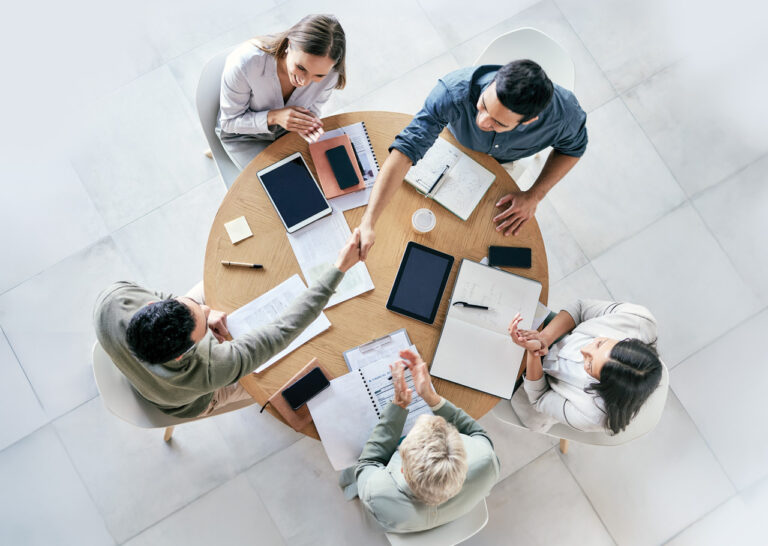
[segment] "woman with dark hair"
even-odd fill
[[[526,370],[522,389],[518,389],[512,399],[513,408],[524,424],[533,430],[546,431],[555,423],[560,422],[582,431],[607,431],[616,434],[624,430],[659,383],[662,375],[662,366],[654,346],[657,338],[655,317],[640,305],[592,300],[579,300],[560,312],[540,331],[519,329],[520,315],[515,316],[509,326],[509,333],[516,344],[526,349]]]
[[[219,119],[216,130],[223,145],[235,164],[242,169],[272,141],[289,131],[298,133],[307,141],[314,141],[323,132],[319,109],[329,98],[333,90],[343,88],[346,82],[345,67],[346,44],[344,31],[336,18],[330,15],[309,15],[287,30],[278,34],[252,39],[235,49],[227,58],[222,76]]]

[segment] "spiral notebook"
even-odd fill
[[[411,167],[405,176],[405,180],[420,192],[437,202],[464,221],[468,219],[495,179],[495,175],[452,144],[439,137],[421,160]]]
[[[327,455],[334,469],[341,470],[355,464],[382,412],[389,404],[395,395],[389,368],[394,359],[385,359],[365,366],[332,380],[330,386],[307,403]],[[429,406],[415,391],[411,374],[406,370],[406,382],[413,392],[412,401],[408,408],[409,412],[402,434],[404,436],[409,432],[418,416],[422,414],[432,414]],[[415,347],[411,346],[411,350],[416,351]]]

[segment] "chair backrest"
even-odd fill
[[[488,521],[488,511],[485,498],[479,504],[468,513],[458,519],[435,528],[424,531],[409,533],[386,533],[387,538],[392,546],[452,546],[460,543],[470,538],[484,528]]]
[[[552,81],[573,92],[575,84],[575,71],[573,62],[564,48],[545,33],[533,28],[526,27],[511,31],[501,35],[492,41],[474,63],[475,65],[492,64],[503,65],[518,59],[529,59],[539,64],[544,70]]]
[[[186,422],[190,420],[166,415],[140,397],[131,386],[130,382],[115,365],[97,341],[93,348],[93,370],[98,390],[107,409],[122,420],[142,428],[162,428]]]
[[[662,361],[662,377],[659,385],[643,405],[637,415],[623,431],[615,436],[604,432],[587,432],[579,431],[560,423],[553,425],[545,434],[559,438],[571,440],[582,443],[596,445],[613,446],[627,443],[646,434],[655,428],[662,416],[667,398],[669,386],[669,373],[666,366]],[[526,428],[514,411],[509,401],[502,399],[492,412],[495,417],[511,425]]]
[[[196,106],[201,125],[218,170],[225,184],[229,188],[240,173],[238,167],[233,163],[215,132],[220,104],[221,78],[226,59],[234,47],[221,52],[207,62],[201,73],[196,92]]]

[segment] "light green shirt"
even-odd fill
[[[178,361],[174,360],[161,364],[150,364],[139,361],[129,349],[126,340],[126,330],[133,315],[142,307],[151,301],[165,299],[170,296],[147,290],[131,282],[117,282],[101,293],[95,305],[94,322],[98,341],[140,395],[166,413],[180,417],[194,417],[200,415],[210,404],[214,391],[235,382],[284,349],[310,324],[317,318],[343,277],[343,273],[333,266],[288,307],[278,320],[229,342],[219,343],[210,332],[189,352]]]
[[[484,429],[472,418],[447,400],[442,406],[438,405],[432,411],[454,425],[461,434],[467,456],[468,471],[463,486],[457,495],[438,506],[429,506],[414,498],[402,472],[402,460],[397,448],[408,412],[394,404],[390,404],[384,411],[362,452],[355,470],[358,494],[365,507],[386,530],[392,532],[412,532],[430,529],[457,519],[470,511],[489,494],[499,477],[500,465],[491,441]]]

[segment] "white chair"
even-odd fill
[[[175,425],[197,420],[204,417],[188,418],[181,418],[167,415],[138,395],[128,380],[116,366],[97,341],[93,348],[93,369],[97,388],[105,405],[109,411],[119,418],[138,427],[147,429],[160,428],[165,428],[164,437],[165,442],[170,441]],[[236,410],[251,404],[249,399],[240,404],[232,404],[227,406],[221,411],[213,412],[210,416],[225,413]]]
[[[227,188],[231,187],[240,172],[240,170],[229,157],[215,131],[220,104],[221,78],[227,55],[235,48],[230,48],[210,59],[203,69],[198,84],[196,94],[196,106],[201,125],[217,168]]]
[[[662,375],[659,385],[645,402],[636,416],[624,430],[618,434],[612,435],[606,432],[585,432],[576,430],[566,425],[558,423],[552,426],[545,434],[555,437],[560,438],[560,449],[562,453],[567,453],[567,441],[571,440],[586,444],[606,446],[614,446],[627,443],[644,435],[655,428],[662,416],[668,394],[669,382],[669,373],[666,366],[662,361]],[[502,399],[491,412],[494,417],[510,425],[527,429],[515,412],[509,400]]]
[[[499,36],[492,41],[475,61],[475,65],[495,64],[502,65],[517,59],[529,59],[539,64],[553,82],[573,92],[575,84],[575,71],[573,62],[564,48],[545,33],[533,28],[525,27],[508,32]],[[543,151],[531,157],[502,165],[522,189],[530,187],[542,169],[548,154]]]
[[[465,515],[453,521],[428,530],[410,533],[386,533],[386,537],[393,546],[452,546],[463,542],[476,534],[485,527],[489,518],[485,498],[478,505]]]

